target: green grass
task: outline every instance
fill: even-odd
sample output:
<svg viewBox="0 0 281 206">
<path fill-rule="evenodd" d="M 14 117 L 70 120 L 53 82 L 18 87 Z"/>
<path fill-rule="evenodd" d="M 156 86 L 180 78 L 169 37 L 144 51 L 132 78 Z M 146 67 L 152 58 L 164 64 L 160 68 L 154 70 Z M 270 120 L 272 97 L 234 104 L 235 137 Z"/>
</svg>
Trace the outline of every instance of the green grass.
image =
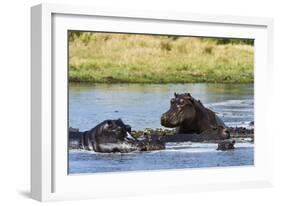
<svg viewBox="0 0 281 206">
<path fill-rule="evenodd" d="M 254 78 L 253 63 L 254 65 L 254 49 L 250 40 L 243 41 L 231 39 L 224 40 L 212 38 L 183 37 L 124 34 L 92 33 L 86 32 L 77 34 L 73 32 L 69 34 L 70 38 L 69 47 L 69 82 L 115 83 L 187 83 L 204 82 L 227 83 L 248 83 L 253 82 Z"/>
</svg>

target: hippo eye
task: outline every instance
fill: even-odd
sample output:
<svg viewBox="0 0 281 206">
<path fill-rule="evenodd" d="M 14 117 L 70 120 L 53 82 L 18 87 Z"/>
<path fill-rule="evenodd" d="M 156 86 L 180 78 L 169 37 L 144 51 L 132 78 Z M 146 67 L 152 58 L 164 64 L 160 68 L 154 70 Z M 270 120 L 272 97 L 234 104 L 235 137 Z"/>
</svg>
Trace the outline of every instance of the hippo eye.
<svg viewBox="0 0 281 206">
<path fill-rule="evenodd" d="M 183 99 L 180 99 L 179 102 L 179 104 L 183 105 L 185 102 Z"/>
<path fill-rule="evenodd" d="M 171 100 L 171 104 L 175 103 L 175 98 L 172 98 Z"/>
</svg>

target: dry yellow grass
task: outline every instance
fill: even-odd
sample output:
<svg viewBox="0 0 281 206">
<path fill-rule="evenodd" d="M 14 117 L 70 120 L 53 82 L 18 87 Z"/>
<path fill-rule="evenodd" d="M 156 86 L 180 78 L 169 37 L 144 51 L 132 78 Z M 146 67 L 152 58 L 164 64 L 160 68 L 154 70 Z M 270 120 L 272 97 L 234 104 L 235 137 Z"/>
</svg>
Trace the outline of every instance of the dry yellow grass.
<svg viewBox="0 0 281 206">
<path fill-rule="evenodd" d="M 149 35 L 119 34 L 95 33 L 84 32 L 82 35 L 73 39 L 69 44 L 69 73 L 70 81 L 77 82 L 108 82 L 112 83 L 116 82 L 161 83 L 207 82 L 242 83 L 253 82 L 253 75 L 254 51 L 253 46 L 242 44 L 219 44 L 213 39 L 193 37 L 173 37 Z"/>
</svg>

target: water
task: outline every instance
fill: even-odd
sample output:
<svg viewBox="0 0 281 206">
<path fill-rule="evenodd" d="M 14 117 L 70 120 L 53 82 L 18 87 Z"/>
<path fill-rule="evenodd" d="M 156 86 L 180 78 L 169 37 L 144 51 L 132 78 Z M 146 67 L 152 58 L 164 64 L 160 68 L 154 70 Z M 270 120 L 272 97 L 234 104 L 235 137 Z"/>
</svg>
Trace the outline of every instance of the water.
<svg viewBox="0 0 281 206">
<path fill-rule="evenodd" d="M 160 121 L 160 115 L 169 109 L 169 101 L 173 96 L 173 92 L 182 93 L 190 92 L 196 98 L 201 100 L 206 107 L 210 108 L 218 114 L 228 126 L 242 126 L 249 127 L 249 123 L 254 120 L 254 102 L 253 97 L 254 91 L 253 84 L 202 84 L 197 84 L 107 84 L 85 85 L 70 85 L 69 92 L 69 125 L 82 131 L 91 129 L 97 124 L 106 119 L 114 119 L 121 118 L 126 124 L 130 124 L 134 130 L 141 130 L 145 128 L 161 128 Z M 104 172 L 158 169 L 194 168 L 224 166 L 232 166 L 253 165 L 254 161 L 253 157 L 254 149 L 252 143 L 240 143 L 235 145 L 237 149 L 230 151 L 221 152 L 216 150 L 216 144 L 196 143 L 179 143 L 177 144 L 168 144 L 166 150 L 162 151 L 146 152 L 126 154 L 99 154 L 94 152 L 80 151 L 70 151 L 69 156 L 69 173 L 85 173 Z"/>
</svg>

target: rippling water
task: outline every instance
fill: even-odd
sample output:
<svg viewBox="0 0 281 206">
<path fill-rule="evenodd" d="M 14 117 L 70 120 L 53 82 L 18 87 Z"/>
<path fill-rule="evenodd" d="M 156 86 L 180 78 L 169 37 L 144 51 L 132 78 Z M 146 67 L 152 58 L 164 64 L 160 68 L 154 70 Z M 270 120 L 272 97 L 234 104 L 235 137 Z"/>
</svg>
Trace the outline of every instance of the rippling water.
<svg viewBox="0 0 281 206">
<path fill-rule="evenodd" d="M 124 122 L 131 125 L 133 129 L 140 130 L 146 128 L 160 128 L 160 115 L 169 108 L 169 101 L 173 96 L 173 92 L 182 93 L 190 92 L 196 98 L 201 100 L 205 106 L 216 112 L 224 121 L 229 126 L 242 126 L 249 127 L 249 123 L 254 120 L 254 115 L 253 84 L 167 84 L 163 85 L 159 84 L 98 84 L 94 85 L 70 85 L 69 92 L 69 126 L 78 128 L 82 131 L 90 129 L 105 119 L 111 119 L 122 118 Z M 125 154 L 99 154 L 94 152 L 78 151 L 70 151 L 69 156 L 69 173 L 86 173 L 139 170 L 158 169 L 193 168 L 205 167 L 228 166 L 253 165 L 254 161 L 253 156 L 254 151 L 252 143 L 242 143 L 236 144 L 236 150 L 222 152 L 216 151 L 216 144 L 194 143 L 180 143 L 178 144 L 168 144 L 166 150 L 162 151 Z"/>
</svg>

